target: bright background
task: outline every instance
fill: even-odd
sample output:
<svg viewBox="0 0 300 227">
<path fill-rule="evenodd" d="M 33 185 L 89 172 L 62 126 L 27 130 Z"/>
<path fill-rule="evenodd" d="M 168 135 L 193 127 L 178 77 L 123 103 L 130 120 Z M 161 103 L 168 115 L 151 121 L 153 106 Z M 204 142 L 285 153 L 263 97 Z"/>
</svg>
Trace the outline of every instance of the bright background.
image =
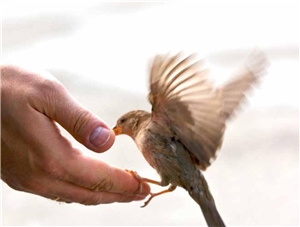
<svg viewBox="0 0 300 227">
<path fill-rule="evenodd" d="M 299 1 L 211 1 L 137 2 L 70 1 L 3 1 L 2 3 L 2 62 L 24 65 L 30 65 L 48 70 L 62 82 L 74 97 L 90 110 L 112 125 L 121 114 L 133 109 L 151 109 L 146 99 L 148 91 L 148 75 L 149 59 L 157 53 L 182 50 L 196 52 L 201 56 L 205 57 L 212 70 L 211 76 L 219 83 L 225 80 L 254 47 L 258 47 L 266 53 L 270 62 L 269 73 L 263 79 L 262 83 L 249 98 L 249 103 L 234 121 L 229 123 L 223 147 L 217 160 L 205 173 L 207 179 L 219 210 L 227 225 L 298 225 L 299 219 L 299 82 Z M 40 197 L 15 191 L 2 182 L 2 225 L 205 225 L 201 211 L 184 190 L 179 189 L 174 192 L 156 199 L 147 208 L 141 209 L 142 202 L 93 206 L 88 207 L 77 204 L 62 204 Z M 113 165 L 136 170 L 143 176 L 159 179 L 156 173 L 146 163 L 129 137 L 118 137 L 113 148 L 104 154 L 95 154 L 75 142 L 73 143 L 89 155 L 106 161 Z"/>
</svg>

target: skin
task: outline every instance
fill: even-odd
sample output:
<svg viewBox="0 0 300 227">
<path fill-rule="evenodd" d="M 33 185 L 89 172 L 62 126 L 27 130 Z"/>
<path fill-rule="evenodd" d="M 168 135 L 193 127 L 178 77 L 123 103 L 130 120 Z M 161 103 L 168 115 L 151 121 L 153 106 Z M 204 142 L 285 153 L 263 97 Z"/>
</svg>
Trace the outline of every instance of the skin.
<svg viewBox="0 0 300 227">
<path fill-rule="evenodd" d="M 48 73 L 43 71 L 33 71 L 9 65 L 1 66 L 1 169 L 1 179 L 13 189 L 30 193 L 52 199 L 69 203 L 73 202 L 90 205 L 118 202 L 128 202 L 145 198 L 150 193 L 150 186 L 146 183 L 140 184 L 130 173 L 101 161 L 83 155 L 82 151 L 73 147 L 70 141 L 62 136 L 56 124 L 60 124 L 64 128 L 78 141 L 94 152 L 100 153 L 109 149 L 114 142 L 115 138 L 113 131 L 99 118 L 85 109 L 73 99 L 61 83 Z M 102 134 L 94 140 L 90 139 L 92 132 L 99 126 L 107 130 L 109 135 L 101 137 Z"/>
</svg>

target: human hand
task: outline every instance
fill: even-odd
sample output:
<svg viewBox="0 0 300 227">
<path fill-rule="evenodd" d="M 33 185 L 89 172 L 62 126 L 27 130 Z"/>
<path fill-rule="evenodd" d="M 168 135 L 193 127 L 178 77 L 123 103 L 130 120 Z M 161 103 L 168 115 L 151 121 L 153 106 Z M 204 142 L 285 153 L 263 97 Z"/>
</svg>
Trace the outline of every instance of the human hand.
<svg viewBox="0 0 300 227">
<path fill-rule="evenodd" d="M 78 104 L 61 84 L 47 72 L 37 72 L 29 71 L 13 66 L 1 66 L 1 122 L 2 126 L 1 131 L 1 179 L 14 189 L 39 195 L 48 198 L 66 202 L 75 202 L 88 205 L 94 205 L 102 203 L 123 202 L 129 202 L 135 200 L 142 200 L 150 191 L 149 184 L 143 183 L 139 189 L 139 182 L 129 173 L 123 170 L 109 165 L 99 160 L 84 156 L 81 151 L 73 147 L 70 141 L 62 136 L 55 122 L 59 123 L 63 127 L 78 141 L 94 152 L 104 152 L 111 147 L 115 139 L 113 131 L 101 120 Z"/>
</svg>

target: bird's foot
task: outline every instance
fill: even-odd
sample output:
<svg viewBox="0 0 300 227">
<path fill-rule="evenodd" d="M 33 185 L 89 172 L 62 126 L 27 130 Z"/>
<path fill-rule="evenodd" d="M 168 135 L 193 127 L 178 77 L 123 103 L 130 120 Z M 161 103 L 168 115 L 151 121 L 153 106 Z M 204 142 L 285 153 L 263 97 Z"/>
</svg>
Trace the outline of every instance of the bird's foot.
<svg viewBox="0 0 300 227">
<path fill-rule="evenodd" d="M 159 181 L 157 181 L 146 178 L 141 177 L 136 171 L 126 169 L 124 170 L 134 176 L 135 178 L 139 183 L 138 191 L 140 191 L 142 187 L 142 183 L 145 182 L 158 185 L 161 186 L 166 186 L 166 185 Z M 176 186 L 174 185 L 170 185 L 168 189 L 162 191 L 157 193 L 150 193 L 150 195 L 149 199 L 145 202 L 143 206 L 141 206 L 142 208 L 147 206 L 153 198 L 157 196 L 165 193 L 174 191 L 176 188 Z"/>
<path fill-rule="evenodd" d="M 142 188 L 142 183 L 143 183 L 142 179 L 136 171 L 125 169 L 125 171 L 131 174 L 138 182 L 138 189 L 136 190 L 136 194 L 137 193 L 141 192 Z"/>
<path fill-rule="evenodd" d="M 143 182 L 145 182 L 158 185 L 160 186 L 164 186 L 160 181 L 156 181 L 151 179 L 141 177 L 136 171 L 125 169 L 125 171 L 129 173 L 135 177 L 139 182 L 141 184 Z"/>
<path fill-rule="evenodd" d="M 150 195 L 149 199 L 145 202 L 143 206 L 140 207 L 143 208 L 147 206 L 154 197 L 170 192 L 174 191 L 176 188 L 177 187 L 173 185 L 169 185 L 171 186 L 167 189 L 157 193 L 150 193 Z"/>
</svg>

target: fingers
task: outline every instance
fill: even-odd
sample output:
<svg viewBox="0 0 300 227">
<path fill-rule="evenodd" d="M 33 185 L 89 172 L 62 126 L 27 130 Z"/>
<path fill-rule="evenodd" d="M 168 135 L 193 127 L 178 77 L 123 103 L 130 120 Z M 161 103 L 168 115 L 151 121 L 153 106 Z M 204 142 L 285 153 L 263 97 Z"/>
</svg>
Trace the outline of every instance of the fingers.
<svg viewBox="0 0 300 227">
<path fill-rule="evenodd" d="M 4 76 L 1 91 L 3 104 L 1 121 L 3 128 L 1 132 L 1 141 L 2 145 L 1 156 L 1 179 L 14 189 L 29 192 L 49 198 L 67 202 L 76 202 L 84 204 L 93 204 L 130 201 L 144 198 L 151 191 L 147 184 L 140 186 L 134 177 L 122 170 L 111 166 L 99 160 L 84 156 L 80 151 L 72 147 L 71 143 L 61 135 L 53 120 L 59 123 L 71 133 L 76 139 L 87 147 L 98 152 L 108 149 L 114 141 L 114 134 L 105 123 L 83 108 L 74 100 L 60 83 L 48 77 L 42 77 L 38 74 L 19 69 L 11 67 L 1 71 Z"/>
<path fill-rule="evenodd" d="M 67 182 L 55 179 L 44 178 L 35 184 L 39 186 L 29 188 L 26 192 L 34 193 L 46 198 L 59 202 L 72 203 L 78 203 L 86 205 L 90 205 L 105 204 L 117 202 L 129 202 L 137 200 L 141 200 L 145 198 L 145 196 L 131 195 L 127 195 L 115 193 L 105 192 L 97 192 L 84 188 L 78 186 Z"/>
<path fill-rule="evenodd" d="M 34 127 L 32 138 L 36 137 L 40 135 L 45 135 L 42 143 L 37 144 L 36 150 L 43 150 L 37 153 L 38 157 L 42 157 L 43 162 L 35 161 L 40 164 L 39 168 L 47 175 L 53 176 L 54 178 L 62 180 L 89 190 L 130 195 L 138 195 L 145 196 L 150 193 L 150 188 L 148 184 L 144 183 L 140 186 L 138 181 L 129 173 L 119 168 L 113 167 L 102 161 L 91 157 L 85 156 L 78 150 L 72 147 L 72 145 L 63 137 L 55 131 L 55 127 L 52 121 L 44 118 L 43 114 L 37 113 L 33 118 L 39 127 Z M 32 123 L 33 119 L 27 121 Z"/>
<path fill-rule="evenodd" d="M 150 192 L 150 188 L 148 184 L 144 183 L 140 184 L 131 174 L 123 170 L 109 165 L 99 160 L 84 156 L 80 154 L 76 154 L 72 159 L 68 161 L 65 167 L 66 174 L 62 177 L 67 181 L 95 191 L 107 191 L 116 193 L 127 194 L 137 194 L 143 196 L 147 196 Z"/>
<path fill-rule="evenodd" d="M 46 118 L 40 113 L 36 114 L 30 114 L 30 118 L 23 120 L 26 128 L 30 128 L 30 122 L 35 122 L 32 126 L 33 130 L 28 131 L 26 135 L 26 141 L 32 141 L 39 135 L 41 140 L 31 143 L 31 148 L 27 147 L 29 143 L 22 143 L 17 146 L 14 144 L 8 147 L 2 144 L 2 148 L 7 152 L 2 152 L 2 165 L 8 172 L 2 171 L 2 179 L 14 189 L 25 191 L 40 195 L 51 199 L 55 199 L 59 198 L 58 201 L 82 203 L 88 205 L 104 203 L 121 202 L 127 202 L 142 199 L 151 192 L 148 185 L 144 184 L 140 189 L 139 184 L 134 177 L 130 174 L 120 169 L 111 166 L 99 160 L 88 157 L 82 155 L 80 151 L 72 147 L 68 141 L 58 133 L 56 128 L 52 121 Z M 22 154 L 27 155 L 23 153 L 30 150 L 33 151 L 29 154 L 30 160 L 22 158 Z M 21 150 L 21 155 L 13 156 L 9 150 Z M 14 167 L 14 164 L 20 159 L 23 161 Z"/>
<path fill-rule="evenodd" d="M 55 108 L 52 107 L 55 111 L 52 116 L 48 116 L 53 119 L 63 126 L 66 130 L 70 132 L 75 139 L 84 145 L 88 148 L 96 152 L 102 152 L 107 150 L 111 147 L 114 142 L 115 138 L 113 131 L 101 120 L 78 104 L 67 92 L 63 92 L 61 96 L 60 95 L 60 100 L 55 103 Z"/>
<path fill-rule="evenodd" d="M 91 158 L 76 154 L 77 158 L 70 157 L 63 167 L 64 168 L 57 171 L 58 167 L 46 169 L 47 167 L 41 171 L 51 178 L 40 178 L 36 184 L 34 180 L 28 183 L 31 192 L 37 194 L 37 192 L 45 197 L 65 202 L 69 203 L 72 202 L 88 205 L 92 205 L 119 202 L 127 202 L 144 199 L 150 192 L 150 186 L 144 182 L 140 188 L 139 182 L 130 174 L 120 169 L 112 167 L 105 163 Z"/>
<path fill-rule="evenodd" d="M 106 123 L 80 105 L 57 80 L 46 79 L 39 82 L 37 86 L 40 90 L 35 94 L 35 98 L 32 102 L 33 108 L 44 114 L 51 119 L 57 122 L 63 127 L 78 141 L 89 149 L 98 152 L 103 152 L 109 149 L 112 145 L 114 143 L 115 137 L 114 133 Z"/>
</svg>

